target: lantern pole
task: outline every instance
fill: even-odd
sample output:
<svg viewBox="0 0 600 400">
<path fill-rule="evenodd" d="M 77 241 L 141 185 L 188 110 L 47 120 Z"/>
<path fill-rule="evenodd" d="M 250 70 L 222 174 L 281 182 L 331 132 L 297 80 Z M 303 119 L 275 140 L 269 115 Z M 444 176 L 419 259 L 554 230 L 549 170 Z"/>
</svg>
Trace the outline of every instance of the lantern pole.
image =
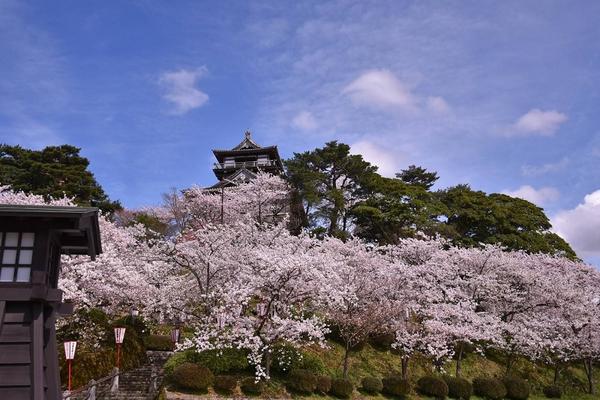
<svg viewBox="0 0 600 400">
<path fill-rule="evenodd" d="M 77 343 L 76 341 L 68 341 L 64 343 L 65 358 L 67 362 L 68 368 L 68 390 L 70 393 L 72 386 L 72 362 L 74 358 L 76 349 Z"/>
<path fill-rule="evenodd" d="M 117 369 L 120 369 L 121 347 L 123 343 L 126 329 L 125 327 L 115 327 L 114 329 L 115 341 L 117 350 L 116 359 L 116 365 Z"/>
</svg>

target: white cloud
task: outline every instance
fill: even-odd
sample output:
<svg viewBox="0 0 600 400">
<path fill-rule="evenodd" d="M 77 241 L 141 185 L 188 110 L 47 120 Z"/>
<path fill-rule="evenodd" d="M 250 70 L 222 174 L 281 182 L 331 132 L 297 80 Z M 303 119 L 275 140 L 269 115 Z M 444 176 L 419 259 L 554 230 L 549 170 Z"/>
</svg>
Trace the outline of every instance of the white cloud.
<svg viewBox="0 0 600 400">
<path fill-rule="evenodd" d="M 171 111 L 172 114 L 180 115 L 184 114 L 193 109 L 201 107 L 207 103 L 209 96 L 205 93 L 196 87 L 198 80 L 207 74 L 207 67 L 203 67 L 193 70 L 181 69 L 177 71 L 169 71 L 162 74 L 159 80 L 159 84 L 164 88 L 165 92 L 163 98 L 172 103 L 174 107 Z"/>
<path fill-rule="evenodd" d="M 302 130 L 313 130 L 317 128 L 318 124 L 311 112 L 305 111 L 301 111 L 292 119 L 291 123 L 292 127 Z"/>
<path fill-rule="evenodd" d="M 365 72 L 343 89 L 342 93 L 348 95 L 354 103 L 380 109 L 397 109 L 410 110 L 414 109 L 416 100 L 408 88 L 387 69 L 376 69 Z"/>
<path fill-rule="evenodd" d="M 585 196 L 583 202 L 572 209 L 559 212 L 551 219 L 554 231 L 568 242 L 580 256 L 600 256 L 600 190 L 597 190 Z"/>
<path fill-rule="evenodd" d="M 446 101 L 441 97 L 428 97 L 427 102 L 427 106 L 429 110 L 435 112 L 433 113 L 442 114 L 446 114 L 450 111 L 450 107 Z"/>
<path fill-rule="evenodd" d="M 395 176 L 395 173 L 400 171 L 400 161 L 398 155 L 391 152 L 386 149 L 366 140 L 362 140 L 351 145 L 351 154 L 360 154 L 365 160 L 378 167 L 378 171 L 381 175 L 391 177 Z"/>
<path fill-rule="evenodd" d="M 518 119 L 508 134 L 511 135 L 532 135 L 551 136 L 559 129 L 560 125 L 568 119 L 567 115 L 554 110 L 545 111 L 538 109 L 532 109 Z"/>
<path fill-rule="evenodd" d="M 568 165 L 570 161 L 568 157 L 565 157 L 560 160 L 556 162 L 552 163 L 548 163 L 541 165 L 523 165 L 521 168 L 522 174 L 525 176 L 536 176 L 543 175 L 548 173 L 557 172 L 565 169 Z"/>
<path fill-rule="evenodd" d="M 531 202 L 539 206 L 543 205 L 556 200 L 561 196 L 558 190 L 552 187 L 544 187 L 536 189 L 529 185 L 524 185 L 513 191 L 505 190 L 501 193 L 514 197 L 521 198 Z"/>
</svg>

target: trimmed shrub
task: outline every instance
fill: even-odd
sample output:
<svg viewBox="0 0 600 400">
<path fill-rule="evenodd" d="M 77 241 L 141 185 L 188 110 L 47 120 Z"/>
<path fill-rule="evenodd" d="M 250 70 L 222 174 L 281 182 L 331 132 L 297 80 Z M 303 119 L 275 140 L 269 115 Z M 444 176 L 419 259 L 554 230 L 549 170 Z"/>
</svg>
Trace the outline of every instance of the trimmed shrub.
<svg viewBox="0 0 600 400">
<path fill-rule="evenodd" d="M 382 383 L 381 379 L 374 377 L 364 377 L 361 382 L 362 390 L 367 393 L 372 394 L 376 394 L 382 391 L 383 387 L 383 383 Z"/>
<path fill-rule="evenodd" d="M 231 395 L 234 391 L 237 385 L 237 381 L 235 377 L 226 375 L 220 375 L 215 377 L 213 386 L 216 392 L 226 395 Z"/>
<path fill-rule="evenodd" d="M 187 351 L 177 352 L 169 357 L 164 366 L 164 372 L 166 377 L 171 377 L 175 368 L 185 363 L 194 361 L 194 356 L 195 352 L 192 350 L 185 350 Z"/>
<path fill-rule="evenodd" d="M 493 378 L 475 378 L 473 381 L 473 385 L 474 393 L 478 396 L 486 399 L 495 400 L 500 400 L 507 396 L 507 390 L 504 384 L 500 380 Z"/>
<path fill-rule="evenodd" d="M 507 391 L 506 398 L 513 400 L 524 400 L 528 399 L 530 392 L 530 388 L 529 384 L 526 380 L 516 377 L 507 377 L 502 379 Z"/>
<path fill-rule="evenodd" d="M 338 398 L 344 399 L 348 399 L 352 395 L 354 388 L 352 382 L 346 379 L 333 379 L 331 382 L 330 394 Z"/>
<path fill-rule="evenodd" d="M 175 368 L 172 375 L 171 380 L 178 388 L 183 389 L 205 392 L 212 383 L 213 383 L 214 377 L 211 371 L 207 368 L 191 363 L 185 363 Z"/>
<path fill-rule="evenodd" d="M 410 390 L 410 384 L 408 380 L 402 379 L 402 377 L 395 375 L 387 377 L 382 380 L 383 386 L 382 393 L 389 395 L 398 397 L 403 398 L 409 394 Z"/>
<path fill-rule="evenodd" d="M 562 390 L 560 386 L 556 385 L 551 385 L 543 388 L 543 392 L 546 397 L 549 398 L 561 398 L 562 396 Z"/>
<path fill-rule="evenodd" d="M 316 389 L 315 391 L 320 394 L 325 395 L 329 393 L 331 389 L 332 383 L 332 379 L 328 376 L 318 376 L 317 379 Z"/>
<path fill-rule="evenodd" d="M 197 353 L 196 351 L 192 355 L 193 362 L 208 368 L 215 374 L 220 374 L 245 371 L 249 369 L 246 351 L 234 348 L 225 348 L 223 349 L 208 350 Z"/>
<path fill-rule="evenodd" d="M 262 381 L 256 382 L 254 377 L 248 377 L 243 379 L 240 386 L 243 393 L 247 395 L 254 396 L 261 395 L 264 390 L 264 384 Z"/>
<path fill-rule="evenodd" d="M 173 350 L 173 344 L 171 340 L 170 336 L 164 335 L 150 335 L 144 339 L 145 345 L 147 350 L 164 351 L 169 351 Z"/>
<path fill-rule="evenodd" d="M 471 383 L 466 379 L 457 377 L 447 376 L 442 377 L 448 386 L 448 396 L 451 398 L 461 400 L 469 400 L 473 393 L 473 387 Z"/>
<path fill-rule="evenodd" d="M 434 376 L 425 376 L 420 378 L 417 382 L 417 390 L 420 394 L 438 399 L 444 399 L 448 396 L 449 390 L 448 386 L 444 380 L 438 377 Z"/>
<path fill-rule="evenodd" d="M 306 370 L 294 370 L 289 373 L 288 377 L 287 386 L 290 391 L 295 393 L 302 394 L 310 394 L 316 390 L 317 384 L 317 378 L 315 374 L 310 371 Z"/>
<path fill-rule="evenodd" d="M 369 342 L 373 348 L 382 351 L 386 351 L 391 349 L 391 345 L 395 342 L 395 334 L 391 333 L 383 334 L 376 335 L 370 338 Z"/>
</svg>

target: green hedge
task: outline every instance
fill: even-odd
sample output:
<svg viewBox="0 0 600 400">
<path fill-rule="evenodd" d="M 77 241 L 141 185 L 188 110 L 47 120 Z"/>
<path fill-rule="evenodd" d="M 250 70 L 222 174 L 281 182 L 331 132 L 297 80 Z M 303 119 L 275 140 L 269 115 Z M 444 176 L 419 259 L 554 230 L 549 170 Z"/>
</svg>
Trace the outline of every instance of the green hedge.
<svg viewBox="0 0 600 400">
<path fill-rule="evenodd" d="M 215 377 L 213 386 L 216 392 L 220 394 L 227 395 L 231 395 L 234 391 L 237 386 L 237 381 L 235 377 L 231 376 L 224 375 L 220 375 Z"/>
<path fill-rule="evenodd" d="M 346 379 L 332 379 L 331 385 L 330 394 L 335 397 L 343 399 L 347 399 L 351 397 L 354 389 L 352 382 Z"/>
<path fill-rule="evenodd" d="M 473 383 L 474 393 L 478 396 L 486 399 L 493 400 L 500 400 L 507 396 L 507 390 L 503 382 L 497 379 L 493 378 L 474 378 Z"/>
<path fill-rule="evenodd" d="M 262 381 L 256 382 L 254 377 L 248 377 L 243 379 L 240 386 L 243 393 L 247 395 L 253 396 L 257 396 L 263 393 L 264 389 L 264 384 Z"/>
<path fill-rule="evenodd" d="M 209 386 L 211 386 L 214 380 L 214 376 L 209 369 L 199 365 L 191 363 L 185 363 L 176 367 L 171 377 L 171 381 L 177 388 L 196 391 L 206 392 Z"/>
<path fill-rule="evenodd" d="M 473 393 L 473 387 L 471 383 L 467 380 L 463 378 L 448 376 L 442 377 L 448 386 L 448 396 L 451 398 L 461 400 L 469 400 Z"/>
<path fill-rule="evenodd" d="M 287 378 L 287 387 L 291 392 L 301 394 L 309 394 L 313 393 L 316 389 L 317 385 L 317 376 L 310 371 L 306 370 L 292 370 L 289 374 Z"/>
<path fill-rule="evenodd" d="M 164 335 L 150 335 L 144 339 L 147 350 L 164 351 L 169 351 L 173 350 L 173 343 L 170 336 Z"/>
<path fill-rule="evenodd" d="M 331 377 L 327 376 L 318 376 L 317 379 L 316 390 L 315 390 L 318 394 L 325 395 L 329 393 L 331 389 L 332 381 Z"/>
<path fill-rule="evenodd" d="M 436 376 L 425 376 L 420 378 L 417 382 L 417 391 L 424 396 L 433 397 L 437 399 L 444 399 L 448 396 L 449 390 L 448 386 L 444 380 Z"/>
<path fill-rule="evenodd" d="M 211 350 L 204 351 L 199 353 L 194 350 L 186 350 L 181 352 L 177 352 L 170 357 L 165 364 L 164 368 L 166 377 L 171 375 L 175 367 L 184 363 L 188 362 L 203 366 L 210 369 L 214 374 L 237 373 L 249 370 L 249 366 L 246 351 L 230 348 L 229 349 Z"/>
<path fill-rule="evenodd" d="M 376 394 L 381 392 L 383 388 L 383 384 L 381 379 L 374 377 L 364 377 L 361 382 L 361 386 L 363 391 L 370 394 Z"/>
<path fill-rule="evenodd" d="M 318 375 L 324 373 L 326 369 L 324 364 L 321 358 L 309 352 L 299 350 L 288 344 L 280 344 L 275 346 L 272 352 L 273 356 L 271 367 L 272 372 L 285 375 L 286 374 L 293 370 L 306 370 Z"/>
<path fill-rule="evenodd" d="M 560 386 L 556 385 L 552 385 L 544 387 L 543 391 L 544 395 L 548 398 L 561 398 L 562 396 L 562 390 Z"/>
<path fill-rule="evenodd" d="M 527 400 L 529 396 L 530 392 L 530 388 L 529 384 L 526 380 L 516 377 L 507 377 L 502 380 L 507 390 L 506 397 L 511 400 Z"/>
<path fill-rule="evenodd" d="M 382 393 L 392 396 L 403 398 L 409 394 L 410 390 L 410 385 L 409 381 L 397 375 L 393 375 L 387 377 L 382 380 L 383 386 Z"/>
</svg>

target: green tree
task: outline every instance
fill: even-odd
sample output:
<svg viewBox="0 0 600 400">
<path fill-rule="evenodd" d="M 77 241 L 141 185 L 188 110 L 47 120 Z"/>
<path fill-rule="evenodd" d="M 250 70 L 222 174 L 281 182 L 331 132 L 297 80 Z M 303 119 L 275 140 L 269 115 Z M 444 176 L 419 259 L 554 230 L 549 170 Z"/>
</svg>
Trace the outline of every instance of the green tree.
<svg viewBox="0 0 600 400">
<path fill-rule="evenodd" d="M 412 180 L 408 183 L 401 179 L 384 178 L 379 176 L 372 179 L 370 186 L 371 194 L 367 199 L 357 204 L 351 212 L 355 218 L 356 224 L 355 234 L 367 240 L 385 244 L 397 243 L 401 238 L 414 237 L 420 234 L 431 236 L 444 233 L 446 226 L 441 222 L 440 217 L 446 214 L 446 207 L 434 194 L 428 190 L 428 184 Z"/>
<path fill-rule="evenodd" d="M 80 148 L 69 145 L 50 146 L 38 151 L 24 148 L 20 146 L 10 146 L 3 143 L 0 147 L 0 184 L 9 185 L 16 190 L 41 195 L 47 198 L 52 197 L 59 198 L 65 196 L 72 197 L 77 204 L 84 206 L 95 206 L 108 213 L 123 209 L 119 201 L 111 201 L 88 168 L 90 163 L 85 157 L 79 156 Z"/>
<path fill-rule="evenodd" d="M 350 210 L 355 205 L 367 197 L 369 182 L 375 176 L 377 168 L 366 161 L 359 155 L 351 155 L 349 145 L 333 141 L 328 143 L 324 147 L 302 153 L 295 153 L 293 158 L 285 161 L 289 181 L 302 197 L 305 212 L 311 225 L 316 228 L 322 226 L 326 228 L 328 234 L 343 237 L 348 234 L 352 223 Z"/>
<path fill-rule="evenodd" d="M 554 254 L 563 254 L 568 257 L 575 258 L 575 253 L 567 242 L 554 233 L 550 232 L 551 224 L 543 209 L 525 200 L 495 193 L 489 195 L 481 191 L 474 191 L 467 185 L 459 185 L 436 193 L 447 209 L 445 224 L 450 228 L 448 232 L 450 237 L 458 244 L 469 246 L 475 246 L 481 243 L 488 244 L 501 244 L 511 250 L 523 250 L 534 253 L 539 252 Z"/>
<path fill-rule="evenodd" d="M 399 173 L 396 173 L 396 177 L 403 182 L 410 185 L 422 187 L 428 191 L 439 178 L 436 172 L 428 172 L 425 168 L 416 166 L 411 164 L 407 169 L 403 170 Z"/>
</svg>

